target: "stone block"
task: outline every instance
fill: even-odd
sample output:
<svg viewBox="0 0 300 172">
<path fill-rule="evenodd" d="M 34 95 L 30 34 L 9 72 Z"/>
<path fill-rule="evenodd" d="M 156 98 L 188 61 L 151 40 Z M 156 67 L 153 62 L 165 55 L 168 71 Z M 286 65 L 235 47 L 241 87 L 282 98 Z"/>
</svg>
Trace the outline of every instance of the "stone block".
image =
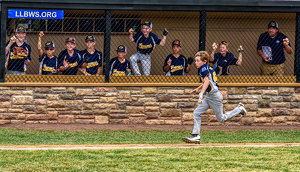
<svg viewBox="0 0 300 172">
<path fill-rule="evenodd" d="M 225 104 L 224 106 L 224 110 L 227 111 L 225 112 L 233 110 L 235 108 L 236 108 L 237 105 L 235 104 Z"/>
<path fill-rule="evenodd" d="M 109 117 L 107 116 L 95 116 L 95 123 L 98 124 L 108 124 L 109 122 Z"/>
<path fill-rule="evenodd" d="M 271 123 L 272 121 L 272 117 L 258 117 L 260 118 L 255 118 L 254 121 L 254 123 Z"/>
<path fill-rule="evenodd" d="M 194 119 L 193 113 L 183 113 L 182 120 L 185 121 L 189 121 Z"/>
<path fill-rule="evenodd" d="M 263 90 L 257 89 L 259 90 L 249 90 L 248 88 L 247 93 L 248 94 L 254 94 L 261 95 L 262 91 Z"/>
<path fill-rule="evenodd" d="M 47 100 L 45 99 L 34 99 L 34 104 L 37 105 L 46 105 L 47 104 Z"/>
<path fill-rule="evenodd" d="M 77 96 L 92 96 L 93 94 L 93 89 L 76 89 L 75 94 Z"/>
<path fill-rule="evenodd" d="M 271 99 L 272 102 L 282 102 L 283 101 L 283 97 L 281 96 L 272 96 Z"/>
<path fill-rule="evenodd" d="M 145 102 L 144 105 L 147 106 L 159 106 L 161 104 L 157 102 Z"/>
<path fill-rule="evenodd" d="M 130 124 L 130 123 L 129 119 L 111 119 L 110 118 L 109 123 L 114 124 Z"/>
<path fill-rule="evenodd" d="M 146 119 L 146 117 L 144 116 L 142 117 L 129 117 L 130 124 L 144 124 Z"/>
<path fill-rule="evenodd" d="M 22 95 L 22 92 L 20 91 L 4 90 L 6 91 L 3 91 L 4 95 L 14 95 L 14 96 L 18 95 Z"/>
<path fill-rule="evenodd" d="M 286 116 L 290 115 L 290 110 L 288 109 L 272 109 L 272 115 L 275 116 Z"/>
<path fill-rule="evenodd" d="M 130 91 L 119 91 L 118 94 L 118 99 L 130 99 Z"/>
<path fill-rule="evenodd" d="M 48 115 L 44 114 L 27 114 L 26 116 L 26 120 L 48 120 Z"/>
<path fill-rule="evenodd" d="M 110 119 L 128 119 L 129 117 L 129 115 L 127 114 L 109 114 Z"/>
<path fill-rule="evenodd" d="M 171 102 L 171 96 L 167 95 L 158 95 L 157 97 L 157 101 L 160 102 Z"/>
<path fill-rule="evenodd" d="M 164 120 L 160 120 L 154 119 L 156 120 L 150 119 L 152 120 L 145 120 L 145 123 L 149 125 L 161 125 L 165 124 Z"/>
<path fill-rule="evenodd" d="M 295 92 L 295 88 L 293 87 L 279 87 L 279 94 L 284 93 L 286 93 L 291 94 Z"/>
<path fill-rule="evenodd" d="M 246 104 L 244 105 L 247 111 L 257 111 L 257 104 Z"/>
<path fill-rule="evenodd" d="M 59 115 L 58 118 L 58 123 L 68 124 L 69 123 L 74 123 L 75 121 L 74 115 Z"/>
<path fill-rule="evenodd" d="M 50 91 L 51 91 L 49 87 L 35 87 L 34 92 L 37 93 L 50 93 Z"/>
<path fill-rule="evenodd" d="M 33 95 L 33 91 L 31 90 L 25 90 L 27 91 L 22 91 L 22 94 L 25 95 L 31 95 L 32 96 Z"/>
<path fill-rule="evenodd" d="M 165 124 L 170 125 L 182 125 L 182 121 L 180 120 L 165 120 Z"/>
<path fill-rule="evenodd" d="M 178 108 L 194 108 L 196 104 L 195 102 L 180 102 L 176 105 L 178 105 Z"/>
<path fill-rule="evenodd" d="M 96 92 L 117 92 L 117 88 L 115 87 L 95 87 L 94 90 Z"/>
<path fill-rule="evenodd" d="M 161 109 L 161 116 L 164 117 L 180 117 L 182 113 L 181 110 L 182 109 Z"/>
<path fill-rule="evenodd" d="M 51 120 L 57 120 L 58 118 L 58 112 L 56 111 L 48 111 L 48 115 L 47 113 L 48 117 L 48 119 Z"/>
<path fill-rule="evenodd" d="M 270 95 L 277 96 L 278 94 L 278 90 L 262 90 L 262 95 Z"/>
<path fill-rule="evenodd" d="M 146 98 L 139 98 L 139 101 L 142 102 L 156 102 L 156 98 L 155 97 L 151 98 L 153 97 L 148 97 Z"/>
<path fill-rule="evenodd" d="M 272 119 L 272 123 L 285 123 L 287 121 L 286 117 L 282 116 L 276 116 L 278 117 L 273 117 Z"/>
<path fill-rule="evenodd" d="M 160 110 L 159 106 L 146 106 L 145 108 L 145 112 L 159 112 Z"/>
<path fill-rule="evenodd" d="M 177 104 L 176 102 L 171 102 L 169 103 L 161 103 L 160 107 L 163 108 L 176 108 Z"/>
<path fill-rule="evenodd" d="M 52 87 L 51 89 L 52 91 L 61 92 L 66 92 L 66 87 Z"/>
<path fill-rule="evenodd" d="M 143 87 L 142 90 L 142 94 L 156 94 L 157 92 L 157 88 L 155 87 Z"/>
<path fill-rule="evenodd" d="M 228 89 L 228 94 L 231 95 L 237 95 L 238 93 L 238 95 L 242 94 L 246 94 L 247 89 L 243 87 L 231 87 L 229 88 Z"/>
<path fill-rule="evenodd" d="M 36 113 L 41 114 L 46 114 L 47 113 L 47 109 L 46 106 L 36 106 Z"/>
<path fill-rule="evenodd" d="M 11 96 L 4 95 L 0 95 L 0 102 L 11 101 Z"/>
<path fill-rule="evenodd" d="M 116 103 L 117 102 L 117 98 L 115 97 L 100 97 L 99 102 L 102 103 Z"/>
<path fill-rule="evenodd" d="M 11 106 L 11 102 L 0 102 L 0 108 L 10 108 Z"/>
<path fill-rule="evenodd" d="M 264 100 L 259 100 L 258 105 L 259 108 L 270 108 L 271 106 L 271 101 L 269 100 L 262 99 Z"/>
<path fill-rule="evenodd" d="M 109 116 L 110 112 L 110 110 L 108 109 L 99 109 L 101 110 L 96 110 L 92 111 L 94 112 L 94 115 L 107 116 Z"/>
<path fill-rule="evenodd" d="M 293 101 L 298 102 L 300 102 L 300 94 L 294 94 L 293 97 Z"/>
<path fill-rule="evenodd" d="M 244 125 L 252 125 L 254 122 L 254 117 L 243 117 L 245 118 L 241 118 L 241 124 Z"/>
<path fill-rule="evenodd" d="M 10 120 L 0 120 L 0 125 L 12 123 L 11 122 Z"/>
<path fill-rule="evenodd" d="M 116 107 L 116 104 L 104 103 L 100 103 L 98 104 L 94 104 L 94 109 L 116 109 L 117 105 Z"/>
<path fill-rule="evenodd" d="M 93 104 L 83 104 L 83 110 L 92 110 L 93 108 Z"/>
<path fill-rule="evenodd" d="M 65 106 L 65 101 L 48 101 L 48 107 L 53 108 L 64 108 Z"/>
<path fill-rule="evenodd" d="M 131 114 L 143 114 L 144 112 L 144 107 L 132 106 L 127 106 L 126 109 L 126 113 Z"/>
<path fill-rule="evenodd" d="M 91 124 L 95 123 L 95 120 L 93 119 L 75 119 L 75 123 L 86 124 Z"/>
<path fill-rule="evenodd" d="M 33 102 L 33 97 L 31 96 L 13 96 L 13 104 L 18 104 L 16 105 L 21 104 L 21 105 L 28 104 L 32 104 Z"/>
<path fill-rule="evenodd" d="M 272 109 L 258 109 L 257 114 L 258 117 L 271 117 L 272 115 Z"/>
<path fill-rule="evenodd" d="M 237 100 L 238 98 L 238 100 L 243 99 L 243 95 L 228 95 L 228 99 L 230 99 Z"/>
<path fill-rule="evenodd" d="M 184 94 L 184 90 L 172 89 L 168 90 L 167 89 L 167 94 Z"/>
<path fill-rule="evenodd" d="M 290 104 L 286 102 L 272 102 L 271 105 L 272 108 L 289 108 L 290 106 Z"/>
<path fill-rule="evenodd" d="M 160 115 L 160 113 L 158 112 L 145 112 L 145 114 L 147 118 L 145 119 L 157 119 Z"/>
</svg>

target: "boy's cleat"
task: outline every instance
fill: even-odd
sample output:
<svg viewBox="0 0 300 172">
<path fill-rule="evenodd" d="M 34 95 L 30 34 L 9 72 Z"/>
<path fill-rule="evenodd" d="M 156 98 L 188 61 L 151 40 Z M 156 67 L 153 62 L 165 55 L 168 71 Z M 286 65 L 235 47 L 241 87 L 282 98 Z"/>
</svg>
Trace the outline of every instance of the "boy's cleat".
<svg viewBox="0 0 300 172">
<path fill-rule="evenodd" d="M 191 143 L 200 144 L 200 135 L 196 134 L 194 134 L 190 137 L 185 137 L 184 136 L 183 141 L 187 143 Z"/>
<path fill-rule="evenodd" d="M 242 103 L 239 103 L 238 106 L 241 111 L 240 113 L 244 116 L 247 114 L 247 111 Z"/>
</svg>

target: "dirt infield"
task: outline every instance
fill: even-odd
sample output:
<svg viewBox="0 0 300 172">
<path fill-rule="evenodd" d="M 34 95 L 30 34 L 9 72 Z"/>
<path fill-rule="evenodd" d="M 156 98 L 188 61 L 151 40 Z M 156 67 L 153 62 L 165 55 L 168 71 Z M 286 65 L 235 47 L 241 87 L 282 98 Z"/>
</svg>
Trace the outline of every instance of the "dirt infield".
<svg viewBox="0 0 300 172">
<path fill-rule="evenodd" d="M 69 131 L 76 130 L 192 130 L 194 126 L 190 125 L 127 125 L 107 124 L 103 125 L 91 124 L 3 124 L 5 125 L 0 125 L 0 128 L 22 129 L 39 130 L 71 130 Z M 287 129 L 296 130 L 300 130 L 300 125 L 283 125 L 261 126 L 228 126 L 224 125 L 214 126 L 208 126 L 202 125 L 200 130 L 258 130 L 256 129 L 263 130 L 280 130 Z"/>
</svg>

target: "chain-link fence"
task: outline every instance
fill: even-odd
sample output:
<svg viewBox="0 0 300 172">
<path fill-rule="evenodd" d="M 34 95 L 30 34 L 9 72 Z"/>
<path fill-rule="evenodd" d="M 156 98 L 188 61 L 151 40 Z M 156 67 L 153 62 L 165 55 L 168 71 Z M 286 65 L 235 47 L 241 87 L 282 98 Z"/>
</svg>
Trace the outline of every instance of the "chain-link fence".
<svg viewBox="0 0 300 172">
<path fill-rule="evenodd" d="M 268 32 L 268 24 L 274 19 L 278 25 L 278 30 L 288 36 L 292 51 L 294 50 L 295 34 L 295 23 L 296 17 L 295 13 L 257 13 L 235 12 L 207 12 L 206 18 L 200 18 L 200 12 L 154 11 L 111 11 L 111 31 L 106 31 L 105 10 L 64 10 L 64 19 L 14 19 L 8 18 L 7 29 L 7 42 L 15 33 L 17 27 L 22 25 L 26 30 L 26 36 L 25 40 L 31 47 L 31 63 L 27 67 L 26 74 L 37 75 L 45 70 L 45 74 L 53 74 L 64 75 L 68 74 L 79 75 L 106 75 L 110 75 L 114 83 L 117 77 L 130 74 L 134 76 L 139 74 L 144 75 L 158 75 L 163 82 L 166 75 L 198 75 L 198 70 L 189 58 L 194 56 L 199 49 L 202 35 L 206 35 L 205 48 L 212 57 L 210 65 L 221 74 L 261 76 L 261 67 L 264 63 L 257 50 L 257 44 L 261 33 Z M 51 63 L 47 56 L 41 60 L 41 55 L 38 46 L 40 30 L 44 32 L 41 43 L 42 53 L 48 53 L 46 42 L 53 41 L 55 45 L 54 55 L 58 57 L 57 64 Z M 24 63 L 12 47 L 10 51 L 11 56 L 7 60 L 7 71 L 23 69 Z M 284 50 L 286 60 L 284 64 L 284 75 L 290 76 L 294 74 L 294 53 L 289 54 Z M 222 50 L 219 43 L 226 40 L 227 56 L 231 52 L 233 56 L 228 57 L 220 52 L 221 56 L 211 55 L 213 50 L 212 44 L 217 42 L 216 55 Z M 104 49 L 105 32 L 110 32 L 110 51 Z M 86 41 L 88 34 L 95 37 L 88 42 L 95 42 L 95 49 L 101 52 L 96 56 L 93 49 Z M 158 77 L 131 77 L 131 80 L 138 82 L 143 81 L 138 78 L 143 78 L 148 82 Z M 206 24 L 206 31 L 200 31 L 200 20 Z M 243 48 L 242 59 L 237 51 L 241 44 Z M 74 44 L 73 48 L 79 50 L 73 52 L 72 48 L 68 47 L 67 43 Z M 109 59 L 105 59 L 104 51 L 110 54 Z M 69 48 L 69 52 L 59 56 L 61 52 Z M 275 38 L 276 46 L 283 40 Z M 120 82 L 126 82 L 126 77 L 120 77 Z M 76 68 L 71 73 L 66 72 L 72 67 Z M 104 65 L 109 65 L 108 71 L 104 71 Z M 78 51 L 79 57 L 76 61 L 74 56 Z M 134 31 L 130 37 L 130 28 Z M 163 29 L 168 29 L 168 35 Z M 181 42 L 174 43 L 174 39 Z M 60 71 L 49 72 L 54 69 Z M 16 42 L 20 45 L 20 40 Z M 168 82 L 169 78 L 164 80 Z M 278 51 L 272 47 L 274 51 Z"/>
</svg>

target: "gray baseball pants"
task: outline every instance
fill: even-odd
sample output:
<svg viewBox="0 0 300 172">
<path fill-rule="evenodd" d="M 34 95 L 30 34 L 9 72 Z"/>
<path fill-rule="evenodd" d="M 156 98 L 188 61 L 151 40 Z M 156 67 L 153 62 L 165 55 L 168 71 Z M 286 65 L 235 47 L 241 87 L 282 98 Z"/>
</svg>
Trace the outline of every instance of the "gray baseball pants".
<svg viewBox="0 0 300 172">
<path fill-rule="evenodd" d="M 132 67 L 133 70 L 135 75 L 141 75 L 137 62 L 141 62 L 143 74 L 148 76 L 149 74 L 150 76 L 151 63 L 151 59 L 150 54 L 143 54 L 139 52 L 138 52 L 134 54 L 130 57 L 130 59 Z"/>
<path fill-rule="evenodd" d="M 201 117 L 202 114 L 207 111 L 208 108 L 211 108 L 214 112 L 216 117 L 219 122 L 223 122 L 237 115 L 242 111 L 237 107 L 231 111 L 227 112 L 228 113 L 223 114 L 223 106 L 222 99 L 223 99 L 222 95 L 218 90 L 217 92 L 211 93 L 206 93 L 206 95 L 204 99 L 203 100 L 202 104 L 199 104 L 197 108 L 195 109 L 193 113 L 194 119 L 194 126 L 192 134 L 196 134 L 200 135 Z"/>
</svg>

